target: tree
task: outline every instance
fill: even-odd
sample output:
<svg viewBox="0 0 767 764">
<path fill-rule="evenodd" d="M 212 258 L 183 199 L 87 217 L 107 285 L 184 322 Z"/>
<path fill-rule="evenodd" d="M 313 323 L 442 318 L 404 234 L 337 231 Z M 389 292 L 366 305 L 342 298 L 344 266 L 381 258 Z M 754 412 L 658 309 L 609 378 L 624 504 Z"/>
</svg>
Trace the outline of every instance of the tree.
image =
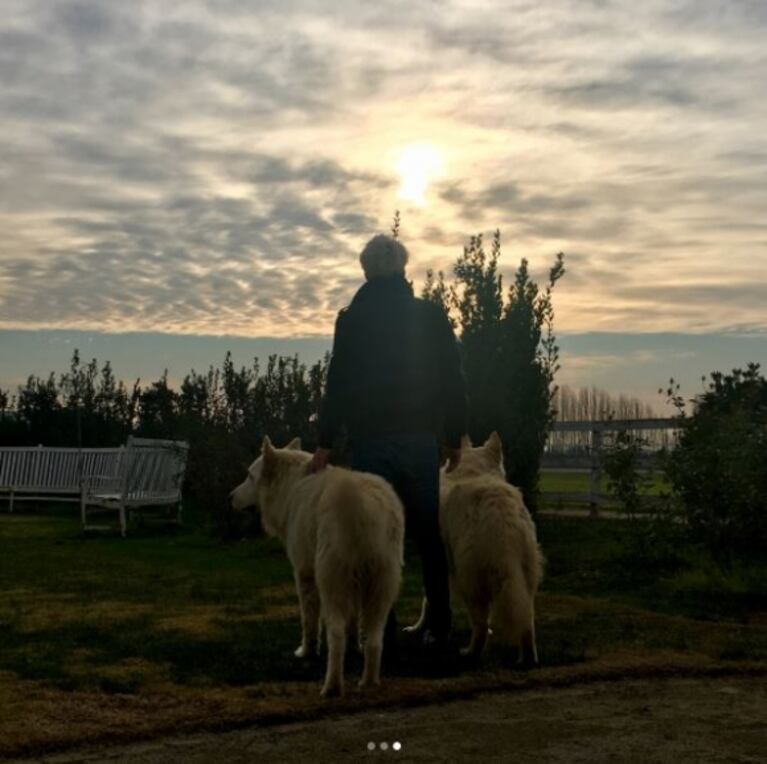
<svg viewBox="0 0 767 764">
<path fill-rule="evenodd" d="M 138 429 L 141 436 L 174 439 L 178 436 L 178 406 L 179 394 L 169 386 L 167 368 L 161 377 L 140 393 L 138 416 Z"/>
<path fill-rule="evenodd" d="M 750 363 L 745 370 L 735 369 L 729 374 L 713 372 L 707 390 L 693 400 L 693 414 L 687 417 L 685 404 L 672 380 L 667 394 L 679 411 L 680 432 L 678 445 L 669 455 L 667 473 L 676 494 L 681 498 L 691 532 L 716 555 L 725 559 L 737 553 L 762 553 L 767 545 L 767 471 L 764 460 L 767 443 L 767 381 L 761 374 L 759 364 Z"/>
<path fill-rule="evenodd" d="M 522 489 L 528 507 L 537 507 L 538 472 L 547 434 L 554 415 L 552 402 L 555 392 L 554 377 L 559 368 L 557 346 L 553 328 L 554 314 L 551 290 L 564 274 L 564 255 L 558 253 L 543 290 L 530 277 L 527 259 L 522 260 L 515 274 L 514 280 L 504 299 L 503 279 L 498 266 L 501 250 L 500 231 L 495 231 L 490 252 L 486 254 L 482 235 L 473 236 L 453 267 L 453 283 L 447 284 L 443 273 L 428 272 L 421 296 L 442 306 L 459 331 L 461 351 L 470 407 L 470 435 L 475 442 L 481 442 L 495 429 L 503 439 L 508 480 Z"/>
</svg>

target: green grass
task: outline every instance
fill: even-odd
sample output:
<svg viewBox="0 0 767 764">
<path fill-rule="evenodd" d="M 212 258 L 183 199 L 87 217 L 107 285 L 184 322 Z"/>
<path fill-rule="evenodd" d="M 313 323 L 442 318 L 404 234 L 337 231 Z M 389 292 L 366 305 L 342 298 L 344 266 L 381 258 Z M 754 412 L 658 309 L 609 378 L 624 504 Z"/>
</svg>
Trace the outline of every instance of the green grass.
<svg viewBox="0 0 767 764">
<path fill-rule="evenodd" d="M 620 521 L 547 517 L 538 519 L 539 540 L 548 559 L 542 591 L 593 598 L 703 621 L 731 620 L 737 622 L 747 622 L 767 610 L 767 561 L 747 561 L 724 569 L 706 553 L 697 547 L 678 541 L 671 559 L 658 562 L 640 557 L 628 541 L 630 533 L 642 533 L 646 526 L 640 519 L 635 527 Z"/>
<path fill-rule="evenodd" d="M 542 472 L 540 478 L 540 490 L 546 492 L 564 492 L 585 493 L 589 491 L 589 484 L 590 476 L 588 472 L 576 472 L 561 470 L 562 471 Z M 658 496 L 669 488 L 661 473 L 656 472 L 649 475 L 649 484 L 645 495 L 652 496 Z M 600 487 L 601 493 L 607 495 L 609 491 L 607 478 L 602 476 Z"/>
<path fill-rule="evenodd" d="M 277 696 L 288 709 L 307 693 L 289 689 L 291 682 L 318 685 L 324 669 L 320 661 L 293 658 L 300 630 L 291 570 L 280 543 L 264 537 L 225 544 L 196 528 L 164 529 L 152 526 L 134 528 L 127 539 L 106 535 L 83 537 L 72 506 L 53 511 L 0 516 L 0 718 L 0 737 L 13 733 L 19 751 L 32 739 L 77 739 L 77 729 L 59 723 L 61 705 L 99 692 L 101 697 L 114 696 L 125 714 L 125 696 L 146 704 L 153 698 L 174 698 L 172 712 L 191 719 L 210 714 L 209 708 L 183 711 L 190 698 L 217 698 L 216 703 L 259 698 L 270 707 Z M 673 565 L 656 569 L 626 552 L 626 522 L 539 517 L 539 538 L 548 563 L 537 607 L 538 643 L 544 667 L 573 667 L 609 656 L 682 653 L 712 661 L 767 659 L 767 564 L 722 570 L 694 549 L 682 549 Z M 397 614 L 402 625 L 414 621 L 420 608 L 421 586 L 417 563 L 410 549 Z M 509 653 L 492 644 L 483 661 L 482 674 L 457 662 L 446 673 L 481 682 L 508 667 Z M 417 655 L 404 644 L 399 664 L 385 668 L 390 685 L 425 676 Z M 465 644 L 470 629 L 462 606 L 456 602 L 454 641 Z M 53 693 L 42 711 L 23 683 L 31 681 Z M 50 720 L 26 734 L 22 722 L 32 713 Z M 144 705 L 134 718 L 135 729 L 146 729 Z M 360 657 L 350 656 L 349 675 L 359 674 Z"/>
<path fill-rule="evenodd" d="M 135 691 L 158 677 L 177 684 L 228 686 L 318 676 L 318 668 L 292 659 L 299 632 L 290 566 L 278 541 L 262 538 L 226 544 L 195 530 L 138 529 L 126 540 L 111 536 L 83 537 L 70 508 L 53 514 L 0 516 L 0 542 L 3 548 L 0 577 L 0 667 L 23 678 L 48 680 L 60 688 L 100 687 L 105 690 Z M 583 659 L 585 645 L 597 653 L 619 647 L 624 643 L 677 647 L 681 639 L 666 633 L 666 625 L 628 615 L 627 608 L 677 614 L 702 621 L 731 620 L 734 643 L 728 637 L 728 649 L 756 659 L 767 656 L 764 634 L 754 643 L 747 619 L 754 610 L 767 609 L 763 571 L 738 570 L 726 574 L 702 557 L 690 554 L 671 571 L 654 573 L 625 557 L 622 534 L 627 530 L 621 522 L 540 518 L 539 537 L 547 558 L 539 632 L 548 663 L 558 665 Z M 416 562 L 410 553 L 398 614 L 403 624 L 416 617 L 421 588 Z M 572 598 L 565 613 L 550 621 L 546 619 L 545 597 Z M 462 608 L 457 607 L 456 640 L 466 639 L 468 627 Z M 417 666 L 405 662 L 398 669 L 404 674 L 417 673 Z"/>
</svg>

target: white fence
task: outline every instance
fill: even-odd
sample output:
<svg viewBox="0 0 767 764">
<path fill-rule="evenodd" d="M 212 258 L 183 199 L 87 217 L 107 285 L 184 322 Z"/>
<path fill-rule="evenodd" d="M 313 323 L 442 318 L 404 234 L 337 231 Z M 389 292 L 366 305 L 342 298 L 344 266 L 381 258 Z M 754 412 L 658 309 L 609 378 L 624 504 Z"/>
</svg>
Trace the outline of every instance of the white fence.
<svg viewBox="0 0 767 764">
<path fill-rule="evenodd" d="M 556 421 L 552 427 L 552 432 L 573 432 L 590 433 L 590 446 L 588 454 L 578 454 L 569 458 L 565 455 L 544 455 L 541 472 L 557 473 L 568 472 L 572 473 L 589 474 L 589 491 L 543 491 L 541 495 L 547 505 L 573 503 L 589 505 L 592 516 L 598 516 L 599 507 L 610 502 L 610 497 L 601 493 L 602 469 L 601 454 L 605 432 L 636 432 L 666 430 L 676 430 L 679 426 L 678 420 L 673 418 L 653 418 L 646 419 L 580 421 Z M 648 496 L 648 502 L 654 500 Z"/>
</svg>

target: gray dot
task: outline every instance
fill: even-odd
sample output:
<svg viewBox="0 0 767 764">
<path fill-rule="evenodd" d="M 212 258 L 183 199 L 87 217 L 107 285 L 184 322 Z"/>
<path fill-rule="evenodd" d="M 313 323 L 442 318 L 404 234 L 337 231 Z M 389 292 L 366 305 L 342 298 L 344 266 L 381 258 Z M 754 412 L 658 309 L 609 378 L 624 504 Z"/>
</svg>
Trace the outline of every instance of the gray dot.
<svg viewBox="0 0 767 764">
<path fill-rule="evenodd" d="M 381 742 L 379 747 L 380 747 L 381 750 L 384 751 L 388 750 L 388 746 L 389 747 L 387 742 Z"/>
<path fill-rule="evenodd" d="M 374 742 L 370 741 L 372 742 L 368 742 L 367 747 L 368 750 L 371 751 L 375 750 L 376 746 Z"/>
</svg>

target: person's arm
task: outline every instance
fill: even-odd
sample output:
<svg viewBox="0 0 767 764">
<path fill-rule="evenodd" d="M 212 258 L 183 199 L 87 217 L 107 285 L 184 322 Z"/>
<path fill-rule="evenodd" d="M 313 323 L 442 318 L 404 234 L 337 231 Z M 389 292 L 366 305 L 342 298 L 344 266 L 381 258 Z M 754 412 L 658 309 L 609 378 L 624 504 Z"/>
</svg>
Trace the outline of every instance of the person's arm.
<svg viewBox="0 0 767 764">
<path fill-rule="evenodd" d="M 328 369 L 325 392 L 320 407 L 318 426 L 319 435 L 318 440 L 319 449 L 329 452 L 335 438 L 344 422 L 344 411 L 345 401 L 351 369 L 351 358 L 348 325 L 348 319 L 342 310 L 336 321 L 333 347 Z"/>
<path fill-rule="evenodd" d="M 467 432 L 468 422 L 468 410 L 465 381 L 462 370 L 459 349 L 452 327 L 446 315 L 440 310 L 437 326 L 438 342 L 440 362 L 440 373 L 443 387 L 444 425 L 445 444 L 450 452 L 448 470 L 456 466 L 462 438 Z"/>
</svg>

